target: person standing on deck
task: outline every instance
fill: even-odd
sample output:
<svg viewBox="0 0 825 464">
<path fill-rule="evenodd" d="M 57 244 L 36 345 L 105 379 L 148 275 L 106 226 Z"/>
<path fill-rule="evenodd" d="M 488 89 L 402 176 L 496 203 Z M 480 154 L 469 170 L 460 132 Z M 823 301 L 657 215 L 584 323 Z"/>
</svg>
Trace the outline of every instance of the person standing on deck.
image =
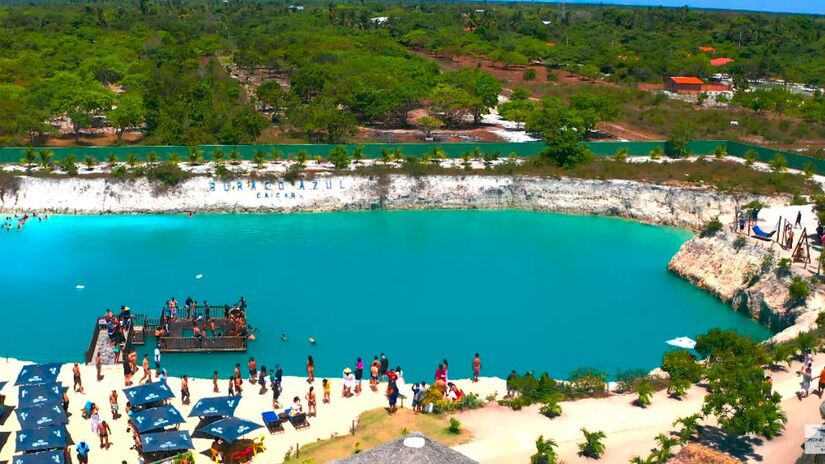
<svg viewBox="0 0 825 464">
<path fill-rule="evenodd" d="M 473 369 L 473 382 L 478 382 L 479 380 L 479 376 L 481 368 L 481 362 L 480 358 L 479 353 L 475 353 L 475 357 L 474 357 L 472 365 Z"/>
</svg>

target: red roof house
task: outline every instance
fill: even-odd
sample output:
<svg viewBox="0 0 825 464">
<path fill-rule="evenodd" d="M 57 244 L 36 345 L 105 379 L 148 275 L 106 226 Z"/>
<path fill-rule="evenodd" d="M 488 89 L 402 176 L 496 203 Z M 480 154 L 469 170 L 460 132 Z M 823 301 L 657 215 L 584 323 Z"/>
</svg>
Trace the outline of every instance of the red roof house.
<svg viewBox="0 0 825 464">
<path fill-rule="evenodd" d="M 710 60 L 710 64 L 715 67 L 717 67 L 725 65 L 733 62 L 736 61 L 732 59 L 727 57 L 721 57 Z"/>
<path fill-rule="evenodd" d="M 708 53 L 712 53 L 716 52 L 716 48 L 709 46 L 701 46 L 697 48 L 700 50 L 700 51 Z"/>
<path fill-rule="evenodd" d="M 678 76 L 666 78 L 665 81 L 665 90 L 678 93 L 683 92 L 700 91 L 704 82 L 700 79 L 696 77 Z"/>
</svg>

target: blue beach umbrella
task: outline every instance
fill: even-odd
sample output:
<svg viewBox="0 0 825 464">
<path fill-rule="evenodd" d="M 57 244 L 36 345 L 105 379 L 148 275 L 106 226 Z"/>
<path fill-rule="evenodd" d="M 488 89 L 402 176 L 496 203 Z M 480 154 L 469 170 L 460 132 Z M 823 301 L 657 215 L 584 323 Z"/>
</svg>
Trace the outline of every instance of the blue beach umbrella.
<svg viewBox="0 0 825 464">
<path fill-rule="evenodd" d="M 134 406 L 140 406 L 175 397 L 171 390 L 165 382 L 154 382 L 124 389 L 123 391 L 128 401 Z"/>
<path fill-rule="evenodd" d="M 17 432 L 16 445 L 16 452 L 23 452 L 40 451 L 66 447 L 67 441 L 67 433 L 65 427 L 63 425 L 22 430 Z"/>
<path fill-rule="evenodd" d="M 8 382 L 6 381 L 0 381 L 0 390 L 2 390 Z"/>
<path fill-rule="evenodd" d="M 163 451 L 173 451 L 193 449 L 194 447 L 189 432 L 183 431 L 166 431 L 168 432 L 148 433 L 140 436 L 143 452 L 147 453 Z"/>
<path fill-rule="evenodd" d="M 147 409 L 141 412 L 133 413 L 130 419 L 139 434 L 152 430 L 157 430 L 162 429 L 168 426 L 184 423 L 185 421 L 180 412 L 174 407 L 170 405 L 163 406 Z"/>
<path fill-rule="evenodd" d="M 262 427 L 261 425 L 247 420 L 235 417 L 229 417 L 212 423 L 199 429 L 199 431 L 222 439 L 230 443 L 235 441 L 247 433 Z"/>
<path fill-rule="evenodd" d="M 41 406 L 37 406 L 26 408 L 19 408 L 15 410 L 21 429 L 28 429 L 56 425 L 63 425 L 68 423 L 68 417 L 61 404 L 57 403 L 51 403 Z"/>
<path fill-rule="evenodd" d="M 35 406 L 56 403 L 61 403 L 63 399 L 62 385 L 56 383 L 47 385 L 27 385 L 19 387 L 18 394 L 18 408 L 27 408 Z"/>
<path fill-rule="evenodd" d="M 188 417 L 225 417 L 232 416 L 242 397 L 235 397 L 225 396 L 221 397 L 204 398 L 198 401 L 193 407 Z"/>
<path fill-rule="evenodd" d="M 41 364 L 29 365 L 22 367 L 15 383 L 15 386 L 35 384 L 50 384 L 57 383 L 57 377 L 60 371 L 61 365 L 56 363 L 51 363 L 47 364 Z"/>
<path fill-rule="evenodd" d="M 12 458 L 11 464 L 65 464 L 64 455 L 62 451 L 45 451 L 41 452 L 21 455 Z"/>
</svg>

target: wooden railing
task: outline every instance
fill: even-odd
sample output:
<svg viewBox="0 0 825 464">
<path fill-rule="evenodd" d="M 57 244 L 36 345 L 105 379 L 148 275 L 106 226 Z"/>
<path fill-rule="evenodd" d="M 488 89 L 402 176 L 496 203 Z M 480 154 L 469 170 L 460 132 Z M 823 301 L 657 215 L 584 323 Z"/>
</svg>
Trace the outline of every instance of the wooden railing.
<svg viewBox="0 0 825 464">
<path fill-rule="evenodd" d="M 99 322 L 99 319 L 95 319 L 94 331 L 91 339 L 89 347 L 85 353 L 85 361 L 87 364 L 92 362 L 99 337 L 100 332 L 102 327 Z"/>
<path fill-rule="evenodd" d="M 193 337 L 163 337 L 159 339 L 161 351 L 168 352 L 195 351 L 245 351 L 247 346 L 247 337 L 222 336 L 213 338 L 197 339 Z"/>
<path fill-rule="evenodd" d="M 210 305 L 208 313 L 209 318 L 216 319 L 220 319 L 225 318 L 225 306 L 227 306 L 230 310 L 234 305 Z M 183 306 L 178 306 L 176 313 L 176 317 L 179 319 L 185 319 L 187 315 L 186 308 Z M 203 305 L 199 305 L 195 311 L 197 315 L 205 317 L 206 315 L 205 307 Z M 187 318 L 192 318 L 191 315 Z"/>
</svg>

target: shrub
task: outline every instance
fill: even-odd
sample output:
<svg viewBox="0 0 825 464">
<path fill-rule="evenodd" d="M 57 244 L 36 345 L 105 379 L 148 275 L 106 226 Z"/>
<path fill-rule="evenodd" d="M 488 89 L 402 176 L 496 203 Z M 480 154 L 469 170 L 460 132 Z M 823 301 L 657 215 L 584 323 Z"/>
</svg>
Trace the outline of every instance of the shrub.
<svg viewBox="0 0 825 464">
<path fill-rule="evenodd" d="M 800 303 L 804 301 L 810 294 L 810 289 L 809 285 L 807 281 L 798 276 L 794 276 L 790 285 L 789 286 L 789 291 L 791 302 L 796 303 Z"/>
<path fill-rule="evenodd" d="M 791 205 L 801 206 L 802 205 L 806 205 L 808 204 L 808 200 L 803 196 L 797 193 L 795 193 L 792 198 L 791 203 Z"/>
<path fill-rule="evenodd" d="M 701 380 L 703 373 L 703 366 L 697 362 L 694 356 L 685 350 L 673 350 L 667 352 L 663 355 L 662 366 L 662 370 L 669 374 L 671 380 L 684 379 L 692 383 L 696 383 Z"/>
<path fill-rule="evenodd" d="M 127 169 L 123 166 L 118 166 L 113 169 L 112 169 L 111 173 L 113 178 L 121 180 L 126 178 L 128 174 L 128 173 Z"/>
<path fill-rule="evenodd" d="M 641 369 L 634 369 L 636 370 L 618 371 L 615 376 L 615 380 L 616 384 L 615 391 L 619 393 L 626 393 L 634 390 L 639 383 L 648 378 L 648 373 Z"/>
<path fill-rule="evenodd" d="M 689 416 L 679 418 L 674 421 L 673 426 L 681 425 L 681 429 L 677 432 L 681 441 L 685 443 L 693 438 L 698 433 L 703 429 L 699 422 L 702 418 L 701 414 L 697 413 Z"/>
<path fill-rule="evenodd" d="M 787 159 L 780 154 L 776 154 L 770 161 L 769 164 L 772 170 L 776 172 L 780 172 L 784 171 L 787 167 Z"/>
<path fill-rule="evenodd" d="M 763 257 L 763 259 L 760 265 L 760 272 L 763 274 L 769 273 L 775 264 L 775 254 L 771 251 Z"/>
<path fill-rule="evenodd" d="M 451 433 L 455 434 L 459 434 L 461 431 L 461 422 L 454 417 L 451 417 L 449 422 L 448 431 Z"/>
<path fill-rule="evenodd" d="M 330 153 L 329 160 L 333 165 L 336 170 L 340 170 L 344 169 L 348 167 L 350 163 L 350 159 L 345 148 L 345 147 L 339 145 L 333 148 Z"/>
<path fill-rule="evenodd" d="M 595 459 L 599 459 L 605 451 L 605 446 L 603 441 L 606 437 L 605 433 L 601 431 L 591 432 L 584 428 L 581 429 L 584 436 L 584 441 L 578 445 L 579 449 L 579 456 L 583 456 Z"/>
<path fill-rule="evenodd" d="M 777 266 L 781 271 L 785 272 L 789 271 L 792 262 L 790 258 L 782 258 L 778 261 Z"/>
<path fill-rule="evenodd" d="M 649 154 L 651 158 L 655 160 L 660 158 L 663 156 L 664 152 L 662 148 L 662 147 L 657 145 L 651 150 Z"/>
<path fill-rule="evenodd" d="M 723 224 L 720 222 L 718 217 L 717 217 L 707 223 L 703 228 L 700 235 L 703 237 L 713 236 L 723 228 Z"/>
<path fill-rule="evenodd" d="M 579 368 L 570 374 L 569 382 L 574 394 L 596 394 L 605 392 L 607 382 L 607 374 L 597 369 L 589 368 Z"/>
<path fill-rule="evenodd" d="M 614 155 L 614 160 L 619 162 L 623 162 L 627 160 L 628 156 L 628 150 L 625 148 L 619 148 Z"/>
<path fill-rule="evenodd" d="M 531 68 L 530 69 L 526 69 L 523 73 L 523 80 L 527 81 L 531 81 L 536 79 L 537 75 L 536 70 Z"/>
<path fill-rule="evenodd" d="M 747 151 L 746 151 L 743 157 L 745 160 L 747 165 L 753 165 L 758 159 L 757 153 L 752 149 L 751 149 Z"/>
<path fill-rule="evenodd" d="M 73 176 L 77 175 L 78 173 L 75 156 L 71 154 L 68 154 L 65 159 L 62 160 L 59 164 L 60 169 L 67 173 L 68 175 Z"/>
<path fill-rule="evenodd" d="M 283 176 L 283 180 L 293 185 L 298 180 L 302 177 L 303 164 L 299 162 L 290 165 L 286 172 Z"/>
<path fill-rule="evenodd" d="M 726 149 L 723 145 L 719 145 L 715 147 L 714 151 L 714 155 L 717 159 L 721 159 L 727 155 Z"/>
<path fill-rule="evenodd" d="M 747 241 L 746 237 L 740 235 L 734 240 L 733 244 L 733 248 L 738 251 L 739 250 L 743 248 L 747 243 Z"/>
<path fill-rule="evenodd" d="M 683 378 L 678 378 L 673 380 L 672 380 L 668 386 L 667 391 L 668 394 L 675 398 L 680 398 L 686 395 L 687 391 L 690 387 L 692 383 L 688 380 Z"/>
<path fill-rule="evenodd" d="M 818 315 L 816 320 L 817 326 L 821 328 L 821 327 L 825 326 L 825 311 L 820 311 Z"/>
<path fill-rule="evenodd" d="M 175 186 L 187 178 L 189 176 L 174 163 L 172 161 L 162 164 L 147 171 L 147 178 L 151 181 L 155 181 L 167 186 Z"/>
<path fill-rule="evenodd" d="M 540 408 L 539 412 L 549 418 L 553 418 L 558 416 L 562 414 L 562 408 L 559 403 L 564 399 L 563 395 L 559 393 L 554 393 L 546 398 L 543 405 Z"/>
<path fill-rule="evenodd" d="M 651 383 L 646 379 L 640 382 L 636 387 L 635 390 L 638 396 L 636 402 L 637 405 L 644 407 L 651 404 L 651 399 L 652 395 L 655 391 Z"/>
</svg>

